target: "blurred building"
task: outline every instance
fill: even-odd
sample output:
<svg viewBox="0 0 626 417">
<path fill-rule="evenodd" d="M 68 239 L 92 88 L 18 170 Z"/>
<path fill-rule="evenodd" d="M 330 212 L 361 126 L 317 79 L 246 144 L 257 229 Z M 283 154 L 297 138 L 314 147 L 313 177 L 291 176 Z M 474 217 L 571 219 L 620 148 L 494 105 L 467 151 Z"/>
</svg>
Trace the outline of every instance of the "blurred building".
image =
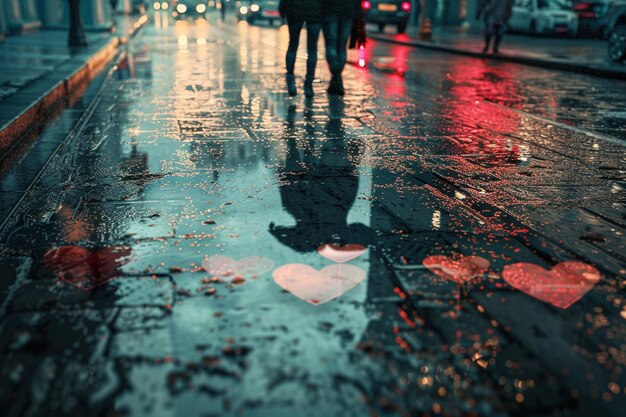
<svg viewBox="0 0 626 417">
<path fill-rule="evenodd" d="M 54 29 L 67 30 L 69 26 L 69 2 L 65 0 L 0 0 L 0 41 L 6 37 L 40 29 Z M 114 25 L 113 13 L 111 0 L 81 0 L 81 15 L 85 29 L 94 31 L 103 30 L 111 30 Z M 133 4 L 132 0 L 122 0 L 118 2 L 123 8 L 125 3 Z"/>
</svg>

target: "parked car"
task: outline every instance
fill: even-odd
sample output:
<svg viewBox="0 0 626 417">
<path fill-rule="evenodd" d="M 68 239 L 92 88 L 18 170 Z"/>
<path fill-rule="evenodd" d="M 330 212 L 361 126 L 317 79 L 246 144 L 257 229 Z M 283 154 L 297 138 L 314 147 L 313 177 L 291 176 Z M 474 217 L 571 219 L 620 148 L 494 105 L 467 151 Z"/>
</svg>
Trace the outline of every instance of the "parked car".
<svg viewBox="0 0 626 417">
<path fill-rule="evenodd" d="M 237 14 L 239 21 L 244 20 L 252 24 L 253 23 L 260 20 L 267 20 L 271 26 L 276 22 L 282 22 L 279 10 L 279 0 L 252 0 L 250 1 L 239 1 Z"/>
<path fill-rule="evenodd" d="M 172 15 L 177 19 L 193 19 L 201 17 L 204 18 L 207 12 L 207 6 L 206 1 L 200 0 L 179 0 L 173 8 Z"/>
<path fill-rule="evenodd" d="M 611 4 L 609 11 L 607 12 L 608 42 L 608 53 L 611 60 L 615 62 L 624 62 L 626 59 L 626 1 L 616 1 Z"/>
<path fill-rule="evenodd" d="M 509 29 L 513 31 L 526 32 L 537 34 L 568 34 L 573 35 L 577 33 L 578 27 L 578 17 L 570 7 L 560 0 L 515 0 L 511 18 L 509 22 Z"/>
<path fill-rule="evenodd" d="M 361 4 L 365 17 L 365 22 L 377 24 L 380 31 L 384 31 L 386 25 L 391 24 L 395 25 L 398 33 L 405 33 L 408 22 L 412 5 L 410 1 L 402 0 L 363 0 Z"/>
<path fill-rule="evenodd" d="M 579 20 L 578 31 L 579 35 L 602 37 L 607 37 L 607 13 L 612 0 L 578 0 L 573 7 L 574 12 L 578 15 Z"/>
</svg>

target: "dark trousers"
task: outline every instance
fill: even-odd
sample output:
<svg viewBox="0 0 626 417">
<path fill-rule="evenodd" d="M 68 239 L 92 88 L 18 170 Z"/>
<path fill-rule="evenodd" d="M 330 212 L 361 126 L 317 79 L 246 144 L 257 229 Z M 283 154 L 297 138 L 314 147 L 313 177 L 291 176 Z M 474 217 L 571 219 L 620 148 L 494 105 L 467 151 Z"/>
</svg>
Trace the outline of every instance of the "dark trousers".
<svg viewBox="0 0 626 417">
<path fill-rule="evenodd" d="M 506 24 L 495 23 L 485 22 L 485 49 L 488 49 L 492 38 L 495 36 L 494 45 L 494 49 L 497 50 L 506 31 Z"/>
<path fill-rule="evenodd" d="M 341 74 L 346 63 L 347 57 L 347 44 L 352 30 L 353 20 L 349 19 L 335 17 L 331 17 L 324 23 L 323 28 L 326 50 L 326 57 L 330 70 L 333 75 Z"/>
<path fill-rule="evenodd" d="M 307 30 L 307 68 L 306 77 L 307 81 L 312 81 L 315 77 L 315 73 L 317 62 L 318 46 L 318 42 L 321 29 L 321 23 L 314 23 L 306 22 Z M 288 74 L 294 74 L 294 70 L 300 38 L 300 34 L 304 26 L 305 22 L 301 21 L 293 21 L 288 19 L 289 39 L 289 44 L 286 56 L 286 66 Z"/>
</svg>

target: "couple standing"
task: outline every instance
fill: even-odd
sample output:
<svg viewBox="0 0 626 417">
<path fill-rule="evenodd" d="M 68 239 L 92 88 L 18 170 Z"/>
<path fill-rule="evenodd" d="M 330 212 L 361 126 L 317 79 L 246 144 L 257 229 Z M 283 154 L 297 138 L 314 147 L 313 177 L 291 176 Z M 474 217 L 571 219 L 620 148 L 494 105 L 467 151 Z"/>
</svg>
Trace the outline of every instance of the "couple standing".
<svg viewBox="0 0 626 417">
<path fill-rule="evenodd" d="M 297 90 L 294 70 L 301 31 L 306 23 L 307 33 L 307 69 L 304 87 L 304 95 L 311 98 L 314 94 L 313 84 L 317 62 L 317 49 L 320 31 L 323 31 L 325 41 L 326 57 L 332 76 L 330 84 L 327 90 L 328 94 L 344 95 L 345 91 L 343 86 L 342 73 L 347 57 L 347 44 L 353 28 L 353 21 L 361 15 L 360 0 L 281 0 L 280 7 L 281 15 L 286 19 L 289 31 L 289 44 L 286 56 L 287 73 L 286 78 L 288 94 L 292 96 L 297 95 Z"/>
</svg>

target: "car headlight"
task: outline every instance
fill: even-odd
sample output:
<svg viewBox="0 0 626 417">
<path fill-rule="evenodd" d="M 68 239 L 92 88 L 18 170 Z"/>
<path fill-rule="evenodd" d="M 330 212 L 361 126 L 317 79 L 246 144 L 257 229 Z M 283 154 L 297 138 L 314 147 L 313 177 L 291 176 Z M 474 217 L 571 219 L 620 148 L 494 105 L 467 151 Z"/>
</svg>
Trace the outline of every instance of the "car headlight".
<svg viewBox="0 0 626 417">
<path fill-rule="evenodd" d="M 160 2 L 156 2 L 153 4 L 153 8 L 156 10 L 160 10 L 161 8 L 161 4 Z"/>
<path fill-rule="evenodd" d="M 200 14 L 204 13 L 206 10 L 206 5 L 201 3 L 196 6 L 196 12 Z"/>
<path fill-rule="evenodd" d="M 162 10 L 166 10 L 170 7 L 169 6 L 168 2 L 162 2 L 161 4 L 161 8 Z"/>
<path fill-rule="evenodd" d="M 250 11 L 253 12 L 258 12 L 260 9 L 259 5 L 255 4 L 252 4 L 250 7 Z"/>
<path fill-rule="evenodd" d="M 245 6 L 241 6 L 239 10 L 240 14 L 244 15 L 248 13 L 248 8 Z"/>
<path fill-rule="evenodd" d="M 176 11 L 181 14 L 182 14 L 186 13 L 187 9 L 187 7 L 185 4 L 181 3 L 178 3 L 176 7 Z"/>
</svg>

